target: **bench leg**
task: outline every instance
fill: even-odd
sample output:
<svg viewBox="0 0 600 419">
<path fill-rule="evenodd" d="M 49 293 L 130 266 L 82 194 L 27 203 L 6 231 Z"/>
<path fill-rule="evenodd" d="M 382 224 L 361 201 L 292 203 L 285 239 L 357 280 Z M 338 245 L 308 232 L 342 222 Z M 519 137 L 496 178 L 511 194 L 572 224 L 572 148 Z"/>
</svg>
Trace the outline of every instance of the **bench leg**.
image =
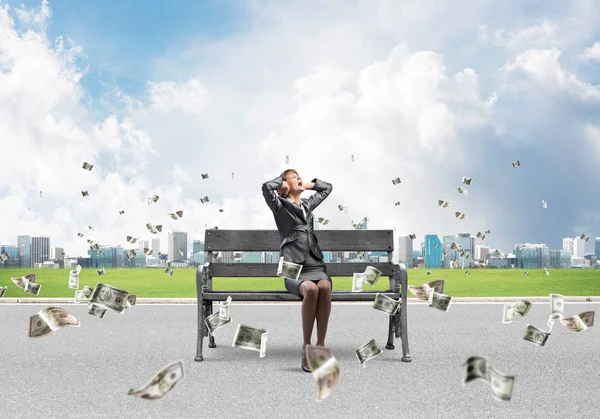
<svg viewBox="0 0 600 419">
<path fill-rule="evenodd" d="M 389 316 L 389 324 L 388 339 L 387 343 L 385 347 L 386 349 L 391 350 L 395 349 L 394 342 L 393 344 L 394 330 L 394 316 Z"/>
<path fill-rule="evenodd" d="M 211 348 L 216 348 L 217 344 L 216 346 L 214 335 L 210 333 L 209 338 L 209 342 L 208 347 Z M 207 314 L 208 312 L 207 316 L 213 314 L 213 301 L 209 301 L 211 302 L 207 302 L 206 308 Z"/>
<path fill-rule="evenodd" d="M 197 305 L 198 315 L 197 313 L 198 321 L 197 350 L 195 360 L 197 362 L 203 361 L 202 349 L 203 347 L 203 340 L 205 332 L 205 307 L 203 299 L 202 286 L 202 277 L 197 270 L 196 276 L 197 294 Z"/>
<path fill-rule="evenodd" d="M 409 352 L 409 348 L 407 332 L 407 309 L 406 294 L 405 290 L 408 288 L 403 285 L 402 302 L 400 309 L 400 317 L 399 321 L 400 325 L 400 330 L 403 356 L 402 359 L 403 362 L 411 362 L 412 360 Z"/>
<path fill-rule="evenodd" d="M 205 325 L 204 321 L 205 317 L 205 306 L 201 294 L 199 294 L 198 303 L 197 302 L 198 308 L 198 328 L 197 347 L 197 351 L 195 359 L 196 363 L 197 362 L 203 361 L 202 348 L 203 350 L 203 340 L 205 332 Z"/>
</svg>

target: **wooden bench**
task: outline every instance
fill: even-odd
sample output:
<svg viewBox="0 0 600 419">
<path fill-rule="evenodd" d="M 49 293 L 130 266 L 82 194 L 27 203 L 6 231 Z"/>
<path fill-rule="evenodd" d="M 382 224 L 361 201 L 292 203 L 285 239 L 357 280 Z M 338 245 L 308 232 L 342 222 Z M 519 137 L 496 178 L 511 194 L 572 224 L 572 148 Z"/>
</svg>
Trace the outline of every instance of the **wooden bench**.
<svg viewBox="0 0 600 419">
<path fill-rule="evenodd" d="M 216 347 L 214 336 L 209 336 L 205 321 L 206 317 L 213 313 L 213 302 L 218 301 L 225 301 L 230 294 L 233 302 L 240 301 L 300 301 L 299 297 L 284 291 L 213 291 L 212 286 L 212 277 L 275 277 L 279 260 L 274 263 L 213 263 L 213 252 L 232 251 L 280 251 L 279 247 L 281 240 L 277 230 L 231 230 L 209 229 L 205 235 L 205 250 L 207 254 L 207 263 L 198 267 L 196 274 L 198 318 L 198 331 L 196 361 L 203 361 L 203 338 L 209 337 L 209 348 Z M 393 230 L 314 230 L 322 251 L 388 251 L 388 263 L 327 263 L 327 271 L 331 277 L 350 276 L 354 273 L 363 272 L 367 266 L 372 266 L 382 271 L 382 276 L 389 276 L 389 290 L 380 292 L 396 300 L 402 298 L 401 305 L 395 316 L 390 316 L 386 349 L 394 349 L 394 336 L 402 340 L 403 362 L 411 362 L 407 333 L 407 294 L 408 290 L 407 271 L 405 265 L 392 262 L 393 242 Z M 331 301 L 374 301 L 377 291 L 369 291 L 370 285 L 366 284 L 363 292 L 341 291 L 332 291 Z M 282 287 L 285 279 L 280 278 Z"/>
</svg>

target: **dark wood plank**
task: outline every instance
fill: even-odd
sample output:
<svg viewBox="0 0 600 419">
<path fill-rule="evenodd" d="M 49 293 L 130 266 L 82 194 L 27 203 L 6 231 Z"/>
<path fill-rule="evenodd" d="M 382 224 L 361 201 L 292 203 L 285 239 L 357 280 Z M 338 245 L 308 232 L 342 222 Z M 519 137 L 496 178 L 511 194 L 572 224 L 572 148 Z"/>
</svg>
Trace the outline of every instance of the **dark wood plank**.
<svg viewBox="0 0 600 419">
<path fill-rule="evenodd" d="M 314 230 L 320 246 L 323 251 L 394 251 L 393 230 Z M 205 251 L 280 251 L 281 238 L 277 230 L 218 230 L 210 229 L 205 231 Z"/>
<path fill-rule="evenodd" d="M 209 277 L 276 277 L 278 264 L 272 263 L 211 263 L 209 269 Z M 378 263 L 372 262 L 370 263 L 326 263 L 327 271 L 331 277 L 346 276 L 352 276 L 353 273 L 364 272 L 367 266 L 372 266 L 382 271 L 382 276 L 389 276 L 394 275 L 395 269 L 391 262 Z"/>
<path fill-rule="evenodd" d="M 203 294 L 204 301 L 225 301 L 231 295 L 233 302 L 240 301 L 300 301 L 300 298 L 285 291 L 210 291 Z M 331 296 L 331 301 L 374 301 L 377 292 L 364 292 L 332 291 Z M 386 291 L 379 292 L 396 300 L 400 299 L 400 294 Z"/>
</svg>

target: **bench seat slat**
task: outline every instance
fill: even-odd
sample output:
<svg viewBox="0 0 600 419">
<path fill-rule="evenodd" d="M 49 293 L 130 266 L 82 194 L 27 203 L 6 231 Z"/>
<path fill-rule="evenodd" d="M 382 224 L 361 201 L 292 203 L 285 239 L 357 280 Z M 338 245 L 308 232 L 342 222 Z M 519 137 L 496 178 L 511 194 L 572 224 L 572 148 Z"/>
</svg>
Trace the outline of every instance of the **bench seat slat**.
<svg viewBox="0 0 600 419">
<path fill-rule="evenodd" d="M 276 277 L 278 263 L 210 263 L 209 274 L 212 277 L 274 277 L 279 278 L 283 283 L 283 278 Z M 394 273 L 394 266 L 389 262 L 369 262 L 361 263 L 326 263 L 327 271 L 331 277 L 343 277 L 341 276 L 351 277 L 353 273 L 364 272 L 367 266 L 372 266 L 382 271 L 382 276 L 392 276 Z"/>
<path fill-rule="evenodd" d="M 285 291 L 210 291 L 203 294 L 203 299 L 209 301 L 225 301 L 231 295 L 233 302 L 238 301 L 300 301 L 300 298 Z M 331 296 L 331 301 L 373 301 L 377 293 L 372 291 L 364 292 L 338 291 L 332 291 Z M 396 300 L 400 299 L 400 293 L 388 291 L 380 291 L 380 293 Z"/>
</svg>

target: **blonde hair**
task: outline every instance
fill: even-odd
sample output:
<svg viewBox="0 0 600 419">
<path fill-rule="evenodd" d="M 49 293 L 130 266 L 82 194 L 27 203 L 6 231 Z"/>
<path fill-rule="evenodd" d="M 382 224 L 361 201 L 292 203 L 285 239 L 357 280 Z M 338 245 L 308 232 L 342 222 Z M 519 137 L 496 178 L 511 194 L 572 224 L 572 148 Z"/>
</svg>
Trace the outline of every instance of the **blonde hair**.
<svg viewBox="0 0 600 419">
<path fill-rule="evenodd" d="M 282 175 L 285 181 L 286 179 L 287 181 L 287 175 L 291 173 L 294 173 L 299 176 L 298 172 L 294 169 L 286 169 L 283 173 L 282 171 Z"/>
</svg>

